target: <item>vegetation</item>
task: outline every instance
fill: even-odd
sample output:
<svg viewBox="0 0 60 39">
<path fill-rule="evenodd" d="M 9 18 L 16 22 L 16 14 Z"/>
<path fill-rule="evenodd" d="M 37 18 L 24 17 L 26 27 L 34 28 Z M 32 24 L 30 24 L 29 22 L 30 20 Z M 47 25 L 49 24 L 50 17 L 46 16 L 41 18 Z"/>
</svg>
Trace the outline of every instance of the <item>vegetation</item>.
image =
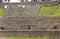
<svg viewBox="0 0 60 39">
<path fill-rule="evenodd" d="M 39 16 L 43 16 L 48 13 L 52 11 L 55 7 L 51 6 L 45 6 L 47 7 L 42 7 L 39 11 L 38 17 Z"/>
<path fill-rule="evenodd" d="M 50 39 L 48 38 L 35 38 L 23 37 L 4 37 L 2 38 L 14 39 Z"/>
<path fill-rule="evenodd" d="M 58 7 L 55 12 L 52 16 L 60 16 L 60 7 Z"/>
<path fill-rule="evenodd" d="M 0 8 L 0 16 L 4 16 L 4 9 Z"/>
</svg>

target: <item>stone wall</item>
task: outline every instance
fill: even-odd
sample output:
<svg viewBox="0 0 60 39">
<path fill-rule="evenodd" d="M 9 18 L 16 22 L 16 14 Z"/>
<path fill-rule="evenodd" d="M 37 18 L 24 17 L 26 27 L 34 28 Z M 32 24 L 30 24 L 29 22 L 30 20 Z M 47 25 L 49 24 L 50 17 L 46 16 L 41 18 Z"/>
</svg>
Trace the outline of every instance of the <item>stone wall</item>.
<svg viewBox="0 0 60 39">
<path fill-rule="evenodd" d="M 0 36 L 12 36 L 25 37 L 43 37 L 41 38 L 45 37 L 56 38 L 60 38 L 60 31 L 0 31 Z"/>
</svg>

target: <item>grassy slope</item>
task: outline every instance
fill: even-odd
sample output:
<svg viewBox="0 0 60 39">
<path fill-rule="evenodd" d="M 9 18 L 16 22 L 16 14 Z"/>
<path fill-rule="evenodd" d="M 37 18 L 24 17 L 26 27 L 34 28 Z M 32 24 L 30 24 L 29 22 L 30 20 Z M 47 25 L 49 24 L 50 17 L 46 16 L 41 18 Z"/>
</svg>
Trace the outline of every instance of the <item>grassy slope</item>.
<svg viewBox="0 0 60 39">
<path fill-rule="evenodd" d="M 4 11 L 1 7 L 0 9 L 0 16 L 3 16 L 4 15 Z"/>
<path fill-rule="evenodd" d="M 38 16 L 43 16 L 48 13 L 52 11 L 54 8 L 55 7 L 49 6 L 45 7 L 42 7 L 39 12 Z"/>
<path fill-rule="evenodd" d="M 6 38 L 13 39 L 50 39 L 48 38 L 34 38 L 22 37 L 8 37 Z"/>
<path fill-rule="evenodd" d="M 59 9 L 56 9 L 55 13 L 51 16 L 60 16 L 60 7 L 57 8 Z"/>
</svg>

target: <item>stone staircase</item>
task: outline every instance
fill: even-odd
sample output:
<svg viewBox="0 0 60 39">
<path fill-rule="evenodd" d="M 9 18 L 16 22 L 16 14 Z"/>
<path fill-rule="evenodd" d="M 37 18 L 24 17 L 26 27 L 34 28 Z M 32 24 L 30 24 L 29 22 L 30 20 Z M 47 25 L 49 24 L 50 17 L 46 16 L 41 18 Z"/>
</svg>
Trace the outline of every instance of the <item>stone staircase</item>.
<svg viewBox="0 0 60 39">
<path fill-rule="evenodd" d="M 6 16 L 9 17 L 9 16 L 13 17 L 17 17 L 21 16 L 22 12 L 21 14 L 23 8 L 17 5 L 8 5 L 8 7 L 6 11 Z"/>
<path fill-rule="evenodd" d="M 39 6 L 37 5 L 32 6 L 34 5 L 27 5 L 25 8 L 24 13 L 23 11 L 23 16 L 27 17 L 25 16 L 29 17 L 33 17 L 36 16 L 38 9 L 39 11 Z"/>
</svg>

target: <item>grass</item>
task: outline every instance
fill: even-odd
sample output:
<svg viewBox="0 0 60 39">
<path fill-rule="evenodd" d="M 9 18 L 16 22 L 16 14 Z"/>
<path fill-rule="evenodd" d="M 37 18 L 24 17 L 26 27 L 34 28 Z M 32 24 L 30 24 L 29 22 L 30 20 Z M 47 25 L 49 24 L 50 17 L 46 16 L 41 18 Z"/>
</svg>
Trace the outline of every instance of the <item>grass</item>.
<svg viewBox="0 0 60 39">
<path fill-rule="evenodd" d="M 55 13 L 51 16 L 60 16 L 60 7 L 57 8 L 59 9 L 56 9 Z"/>
<path fill-rule="evenodd" d="M 52 11 L 55 7 L 49 6 L 45 7 L 42 7 L 39 11 L 38 17 L 39 16 L 43 16 L 48 13 Z"/>
<path fill-rule="evenodd" d="M 47 38 L 26 38 L 14 37 L 10 38 L 13 39 L 49 39 Z"/>
<path fill-rule="evenodd" d="M 14 39 L 50 39 L 48 38 L 35 38 L 23 37 L 4 37 L 2 38 Z"/>
<path fill-rule="evenodd" d="M 4 9 L 0 8 L 0 16 L 4 16 Z"/>
</svg>

